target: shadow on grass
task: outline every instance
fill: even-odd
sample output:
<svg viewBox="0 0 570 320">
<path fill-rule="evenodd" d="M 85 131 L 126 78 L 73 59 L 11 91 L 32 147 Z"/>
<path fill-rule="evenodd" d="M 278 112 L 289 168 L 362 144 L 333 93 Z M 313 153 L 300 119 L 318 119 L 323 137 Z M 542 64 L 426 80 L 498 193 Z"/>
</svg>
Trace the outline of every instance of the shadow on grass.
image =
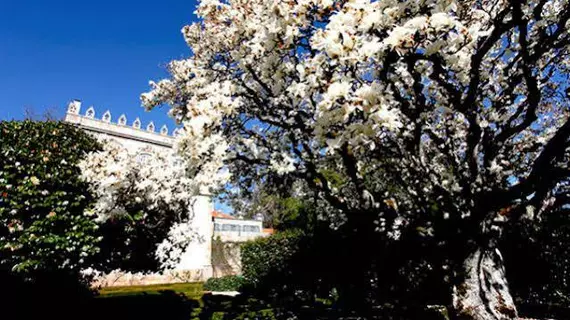
<svg viewBox="0 0 570 320">
<path fill-rule="evenodd" d="M 340 312 L 327 305 L 318 303 L 292 303 L 291 301 L 279 303 L 266 301 L 262 298 L 254 298 L 250 295 L 243 295 L 235 297 L 202 295 L 201 284 L 182 284 L 139 287 L 112 288 L 104 290 L 100 296 L 93 296 L 82 286 L 71 282 L 67 283 L 52 274 L 49 279 L 34 283 L 23 282 L 18 279 L 4 277 L 0 275 L 0 319 L 19 320 L 67 319 L 80 320 L 208 320 L 250 319 L 263 320 L 289 319 L 293 317 L 297 319 L 361 319 L 402 320 L 406 319 L 439 320 L 449 319 L 444 308 L 440 310 L 420 308 L 400 308 L 385 306 L 377 308 L 369 316 L 359 317 L 353 313 Z M 528 308 L 521 308 L 521 313 L 533 315 L 538 318 L 543 318 L 548 315 L 556 319 L 569 319 L 570 314 L 569 309 L 539 306 L 532 306 Z"/>
<path fill-rule="evenodd" d="M 69 319 L 78 320 L 159 320 L 186 320 L 193 319 L 200 310 L 201 285 L 193 284 L 188 284 L 183 288 L 179 285 L 173 286 L 174 290 L 164 290 L 166 286 L 149 287 L 146 292 L 142 289 L 134 292 L 115 292 L 111 294 L 98 296 L 83 283 L 77 281 L 78 277 L 69 274 L 52 272 L 41 274 L 35 274 L 32 280 L 0 270 L 0 319 L 13 320 L 65 320 Z"/>
<path fill-rule="evenodd" d="M 94 313 L 88 319 L 123 320 L 152 320 L 156 319 L 179 320 L 188 320 L 194 318 L 200 311 L 200 301 L 189 298 L 183 294 L 168 290 L 164 290 L 156 294 L 143 294 L 118 296 L 100 297 L 92 299 L 88 302 L 90 310 Z"/>
</svg>

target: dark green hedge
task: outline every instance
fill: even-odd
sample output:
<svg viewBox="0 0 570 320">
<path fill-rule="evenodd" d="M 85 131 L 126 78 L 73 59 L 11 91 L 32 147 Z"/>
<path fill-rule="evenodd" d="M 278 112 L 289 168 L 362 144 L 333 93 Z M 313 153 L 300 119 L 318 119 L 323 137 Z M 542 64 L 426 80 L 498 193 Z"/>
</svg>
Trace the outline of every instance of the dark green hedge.
<svg viewBox="0 0 570 320">
<path fill-rule="evenodd" d="M 301 242 L 304 236 L 302 231 L 295 229 L 291 229 L 281 232 L 279 232 L 267 238 L 261 238 L 245 243 L 242 247 L 241 251 L 242 271 L 245 278 L 255 286 L 270 275 L 289 272 L 289 261 L 299 251 Z"/>
<path fill-rule="evenodd" d="M 89 259 L 97 253 L 97 226 L 92 217 L 85 214 L 86 210 L 93 204 L 93 198 L 87 189 L 87 185 L 79 180 L 80 170 L 76 165 L 88 152 L 96 150 L 100 147 L 97 141 L 83 131 L 62 122 L 2 121 L 0 125 L 0 269 L 24 274 L 54 270 L 78 270 L 89 263 Z"/>
<path fill-rule="evenodd" d="M 206 281 L 203 287 L 205 291 L 239 291 L 246 282 L 245 278 L 235 275 L 229 275 L 231 276 L 226 276 L 218 278 L 211 278 Z"/>
</svg>

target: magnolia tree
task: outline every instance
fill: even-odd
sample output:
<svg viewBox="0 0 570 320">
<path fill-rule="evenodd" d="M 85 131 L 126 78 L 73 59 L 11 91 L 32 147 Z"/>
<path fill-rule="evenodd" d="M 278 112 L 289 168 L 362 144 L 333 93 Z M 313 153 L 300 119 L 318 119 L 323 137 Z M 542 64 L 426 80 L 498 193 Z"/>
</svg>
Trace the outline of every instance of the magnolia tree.
<svg viewBox="0 0 570 320">
<path fill-rule="evenodd" d="M 79 165 L 82 171 L 82 179 L 88 183 L 97 200 L 90 214 L 95 215 L 98 221 L 108 228 L 110 233 L 117 229 L 113 239 L 107 239 L 110 259 L 120 261 L 116 267 L 123 266 L 125 260 L 136 260 L 127 256 L 139 253 L 144 256 L 149 255 L 151 267 L 156 257 L 162 267 L 175 265 L 180 255 L 186 247 L 195 237 L 196 231 L 191 229 L 193 196 L 199 192 L 201 185 L 197 179 L 190 179 L 187 174 L 185 162 L 173 153 L 152 151 L 147 159 L 140 159 L 113 141 L 105 141 L 103 150 L 90 153 Z M 140 261 L 129 267 L 140 268 L 146 265 Z M 126 221 L 126 225 L 119 224 L 117 228 L 113 228 L 115 221 Z M 135 237 L 140 237 L 142 232 L 142 243 L 137 243 Z M 126 252 L 117 249 L 123 245 L 127 248 Z M 117 241 L 125 242 L 120 244 L 114 243 Z"/>
<path fill-rule="evenodd" d="M 147 108 L 165 103 L 171 106 L 171 115 L 185 125 L 180 147 L 194 173 L 218 170 L 222 163 L 233 173 L 232 185 L 250 187 L 271 173 L 294 175 L 305 180 L 308 186 L 331 206 L 330 214 L 348 221 L 362 217 L 375 217 L 378 230 L 396 241 L 407 227 L 422 230 L 426 237 L 441 237 L 441 246 L 449 258 L 445 266 L 453 283 L 452 302 L 457 312 L 471 319 L 511 319 L 517 316 L 496 242 L 501 230 L 520 218 L 538 224 L 544 211 L 567 204 L 569 175 L 566 166 L 570 132 L 568 117 L 569 33 L 570 5 L 567 0 L 519 1 L 495 0 L 491 1 L 309 0 L 287 1 L 244 0 L 200 2 L 197 11 L 200 21 L 182 30 L 193 55 L 170 63 L 171 78 L 150 84 L 153 89 L 141 97 Z M 326 173 L 332 170 L 342 173 L 343 180 L 332 183 Z"/>
</svg>

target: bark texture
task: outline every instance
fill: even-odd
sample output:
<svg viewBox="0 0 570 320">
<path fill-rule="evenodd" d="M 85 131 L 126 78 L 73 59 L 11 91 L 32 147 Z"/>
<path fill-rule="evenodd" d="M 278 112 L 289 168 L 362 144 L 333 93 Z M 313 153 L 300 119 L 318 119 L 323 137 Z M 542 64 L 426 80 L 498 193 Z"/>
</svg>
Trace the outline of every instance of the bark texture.
<svg viewBox="0 0 570 320">
<path fill-rule="evenodd" d="M 487 320 L 504 320 L 517 318 L 517 310 L 512 297 L 510 293 L 505 273 L 503 261 L 501 254 L 497 249 L 492 249 L 486 250 L 479 248 L 468 256 L 463 265 L 464 278 L 462 283 L 454 288 L 453 297 L 453 305 L 460 319 Z"/>
</svg>

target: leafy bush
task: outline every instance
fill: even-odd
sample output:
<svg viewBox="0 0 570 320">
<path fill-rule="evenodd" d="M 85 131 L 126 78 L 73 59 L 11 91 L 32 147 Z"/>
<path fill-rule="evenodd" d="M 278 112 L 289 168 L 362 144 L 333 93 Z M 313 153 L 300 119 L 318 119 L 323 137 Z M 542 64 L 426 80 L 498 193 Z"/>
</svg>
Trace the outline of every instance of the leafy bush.
<svg viewBox="0 0 570 320">
<path fill-rule="evenodd" d="M 299 250 L 304 234 L 301 230 L 291 229 L 283 232 L 279 232 L 267 238 L 260 238 L 245 243 L 242 247 L 241 254 L 243 276 L 254 285 L 259 285 L 263 279 L 274 273 L 283 273 L 290 272 L 289 267 L 289 261 Z"/>
<path fill-rule="evenodd" d="M 89 264 L 90 260 L 98 251 L 97 225 L 92 217 L 85 214 L 94 201 L 87 189 L 87 185 L 79 179 L 80 171 L 76 165 L 85 154 L 100 147 L 97 141 L 84 132 L 62 122 L 2 121 L 0 125 L 0 268 L 22 274 L 43 273 L 50 271 L 64 270 L 77 272 Z"/>
<path fill-rule="evenodd" d="M 226 276 L 218 278 L 212 278 L 208 279 L 204 285 L 204 290 L 209 291 L 239 291 L 246 282 L 245 278 L 239 276 L 233 275 L 229 275 L 231 276 Z"/>
<path fill-rule="evenodd" d="M 426 243 L 424 237 L 404 234 L 399 242 L 388 245 L 382 235 L 374 230 L 374 224 L 368 216 L 362 216 L 362 220 L 348 222 L 336 230 L 331 229 L 328 224 L 316 223 L 313 228 L 301 231 L 293 229 L 277 233 L 271 237 L 259 239 L 243 244 L 241 254 L 243 275 L 252 285 L 243 292 L 251 291 L 254 295 L 275 305 L 287 309 L 295 305 L 314 305 L 319 301 L 345 312 L 368 310 L 372 306 L 383 305 L 387 303 L 398 305 L 400 301 L 413 301 L 416 308 L 430 304 L 443 304 L 447 301 L 446 286 L 441 284 L 440 268 L 434 271 L 429 269 L 438 258 L 433 242 Z M 417 250 L 418 246 L 427 250 Z"/>
</svg>

